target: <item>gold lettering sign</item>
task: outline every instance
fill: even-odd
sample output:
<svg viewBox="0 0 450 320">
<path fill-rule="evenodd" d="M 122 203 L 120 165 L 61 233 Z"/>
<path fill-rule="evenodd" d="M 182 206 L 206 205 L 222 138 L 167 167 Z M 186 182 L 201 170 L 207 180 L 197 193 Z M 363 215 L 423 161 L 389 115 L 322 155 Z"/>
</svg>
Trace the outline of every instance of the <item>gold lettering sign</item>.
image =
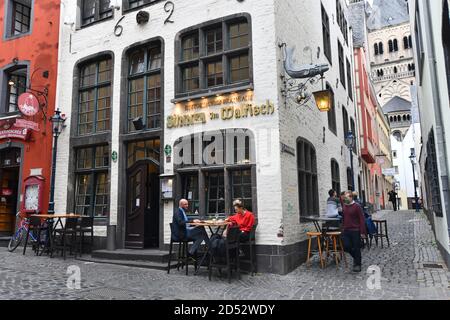
<svg viewBox="0 0 450 320">
<path fill-rule="evenodd" d="M 212 121 L 219 119 L 224 120 L 240 119 L 252 117 L 256 117 L 272 115 L 275 111 L 275 107 L 273 103 L 267 100 L 266 103 L 259 105 L 251 103 L 242 103 L 238 105 L 225 106 L 220 109 L 219 113 L 207 112 L 196 113 L 185 115 L 172 115 L 167 117 L 167 129 L 189 126 L 201 123 L 207 123 L 207 116 Z"/>
</svg>

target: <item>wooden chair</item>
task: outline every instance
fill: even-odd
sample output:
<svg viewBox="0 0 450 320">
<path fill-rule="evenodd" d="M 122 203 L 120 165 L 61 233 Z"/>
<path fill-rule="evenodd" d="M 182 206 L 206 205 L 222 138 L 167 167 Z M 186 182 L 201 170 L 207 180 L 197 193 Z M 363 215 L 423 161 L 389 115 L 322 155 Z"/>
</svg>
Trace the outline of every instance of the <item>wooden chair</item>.
<svg viewBox="0 0 450 320">
<path fill-rule="evenodd" d="M 312 253 L 316 253 L 317 252 L 319 255 L 321 266 L 323 269 L 325 265 L 324 260 L 322 254 L 322 233 L 318 232 L 307 232 L 308 240 L 308 251 L 307 260 L 306 262 L 309 267 L 310 265 L 310 258 Z M 314 251 L 311 250 L 312 242 L 315 237 L 317 239 L 318 251 Z"/>
<path fill-rule="evenodd" d="M 85 237 L 87 233 L 89 237 L 89 248 L 91 253 L 93 251 L 92 250 L 94 242 L 94 218 L 92 217 L 82 217 L 80 221 L 80 224 L 77 226 L 77 230 L 79 234 L 79 239 L 78 237 L 79 245 L 79 253 L 80 257 L 82 256 Z"/>
<path fill-rule="evenodd" d="M 66 252 L 69 247 L 71 255 L 73 250 L 76 258 L 76 253 L 77 249 L 76 247 L 77 241 L 77 237 L 78 229 L 77 231 L 78 222 L 78 218 L 66 218 L 66 220 L 63 228 L 54 230 L 55 234 L 59 236 L 59 243 L 54 247 L 60 251 L 65 261 L 66 259 Z"/>
<path fill-rule="evenodd" d="M 326 238 L 325 245 L 327 258 L 329 257 L 330 253 L 330 249 L 334 256 L 337 268 L 339 265 L 339 257 L 340 255 L 340 259 L 344 259 L 346 269 L 348 266 L 344 250 L 344 248 L 342 240 L 342 233 L 340 232 L 328 232 L 325 234 Z"/>
</svg>

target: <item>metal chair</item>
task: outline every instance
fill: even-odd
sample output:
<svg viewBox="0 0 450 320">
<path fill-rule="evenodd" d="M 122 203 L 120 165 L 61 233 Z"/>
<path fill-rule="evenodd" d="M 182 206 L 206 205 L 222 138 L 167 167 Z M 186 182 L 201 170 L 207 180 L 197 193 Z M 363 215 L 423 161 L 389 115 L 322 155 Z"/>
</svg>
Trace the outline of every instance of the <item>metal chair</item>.
<svg viewBox="0 0 450 320">
<path fill-rule="evenodd" d="M 71 255 L 73 248 L 75 252 L 75 258 L 76 256 L 76 248 L 77 234 L 78 218 L 67 218 L 64 227 L 61 229 L 56 229 L 54 234 L 59 236 L 59 243 L 53 248 L 60 250 L 65 261 L 66 259 L 66 255 L 67 247 L 69 247 Z M 70 243 L 68 246 L 69 240 L 70 238 Z"/>
<path fill-rule="evenodd" d="M 79 252 L 80 258 L 82 255 L 85 236 L 87 233 L 89 236 L 89 248 L 91 253 L 92 251 L 94 240 L 94 218 L 92 217 L 82 217 L 80 221 L 80 223 L 77 228 L 79 235 L 78 242 L 79 240 Z"/>
<path fill-rule="evenodd" d="M 254 224 L 250 232 L 249 236 L 249 240 L 244 242 L 239 242 L 239 244 L 240 248 L 244 247 L 244 248 L 248 246 L 249 250 L 249 254 L 248 259 L 240 259 L 239 263 L 242 264 L 242 263 L 246 263 L 250 264 L 251 272 L 251 276 L 254 276 L 255 273 L 257 273 L 257 269 L 256 248 L 256 232 L 257 224 Z"/>
<path fill-rule="evenodd" d="M 227 237 L 223 239 L 224 241 L 225 257 L 218 256 L 217 252 L 210 255 L 209 266 L 209 274 L 208 278 L 211 280 L 212 275 L 212 271 L 213 267 L 218 268 L 220 274 L 222 269 L 227 269 L 227 274 L 228 282 L 231 283 L 231 279 L 232 269 L 234 268 L 238 275 L 238 279 L 241 279 L 240 272 L 239 242 L 240 230 L 238 227 L 232 227 L 228 231 Z M 220 258 L 225 258 L 224 263 L 220 261 Z"/>
<path fill-rule="evenodd" d="M 175 244 L 179 245 L 178 246 L 177 265 L 177 269 L 179 272 L 180 266 L 183 268 L 186 266 L 186 275 L 188 275 L 188 271 L 189 259 L 187 252 L 188 252 L 188 248 L 189 242 L 192 242 L 185 239 L 179 239 L 177 235 L 176 235 L 174 231 L 175 226 L 171 222 L 170 224 L 171 234 L 171 238 L 169 250 L 169 254 L 168 269 L 167 273 L 169 274 L 170 273 L 172 257 L 173 249 L 173 245 Z M 196 269 L 196 264 L 195 267 Z"/>
<path fill-rule="evenodd" d="M 41 218 L 33 216 L 29 218 L 29 222 L 28 229 L 26 234 L 24 247 L 23 252 L 23 256 L 24 254 L 25 256 L 29 238 L 31 231 L 36 237 L 36 243 L 33 243 L 33 248 L 37 256 L 39 253 L 39 249 L 41 238 L 41 232 L 47 229 L 42 226 L 42 222 Z"/>
</svg>

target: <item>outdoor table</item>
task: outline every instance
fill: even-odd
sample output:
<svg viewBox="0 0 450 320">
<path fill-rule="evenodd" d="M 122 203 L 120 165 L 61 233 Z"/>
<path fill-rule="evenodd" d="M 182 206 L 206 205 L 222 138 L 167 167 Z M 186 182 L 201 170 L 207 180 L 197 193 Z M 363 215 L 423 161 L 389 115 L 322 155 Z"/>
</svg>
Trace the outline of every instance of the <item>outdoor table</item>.
<svg viewBox="0 0 450 320">
<path fill-rule="evenodd" d="M 33 217 L 37 217 L 40 218 L 45 219 L 48 225 L 49 231 L 48 233 L 47 250 L 50 250 L 50 256 L 53 257 L 53 242 L 54 238 L 56 235 L 56 230 L 58 223 L 63 227 L 63 225 L 61 219 L 72 218 L 82 218 L 82 216 L 81 215 L 73 214 L 34 214 L 29 216 Z M 54 219 L 58 219 L 56 223 L 54 223 Z"/>
<path fill-rule="evenodd" d="M 221 229 L 225 229 L 230 223 L 223 220 L 207 220 L 205 221 L 197 222 L 193 222 L 189 223 L 189 225 L 197 227 L 208 227 L 211 232 L 211 236 L 214 235 L 218 235 Z M 203 255 L 196 269 L 195 274 L 196 275 L 197 274 L 200 267 L 204 262 L 207 256 L 210 252 L 210 246 L 208 246 L 207 249 Z M 215 231 L 212 229 L 216 227 Z"/>
<path fill-rule="evenodd" d="M 318 232 L 323 233 L 323 231 L 320 225 L 320 222 L 339 222 L 342 220 L 339 218 L 331 218 L 319 216 L 310 216 L 302 218 L 304 219 L 313 222 L 314 225 L 317 231 Z"/>
</svg>

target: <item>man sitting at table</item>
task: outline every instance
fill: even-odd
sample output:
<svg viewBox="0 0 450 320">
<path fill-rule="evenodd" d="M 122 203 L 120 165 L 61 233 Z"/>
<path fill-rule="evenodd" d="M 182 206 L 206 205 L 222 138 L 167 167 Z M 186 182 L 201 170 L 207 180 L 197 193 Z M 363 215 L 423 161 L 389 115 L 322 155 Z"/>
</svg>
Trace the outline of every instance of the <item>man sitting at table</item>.
<svg viewBox="0 0 450 320">
<path fill-rule="evenodd" d="M 203 241 L 209 246 L 210 245 L 209 238 L 206 231 L 203 226 L 198 226 L 196 227 L 188 225 L 190 221 L 189 220 L 186 214 L 189 204 L 186 199 L 181 199 L 179 202 L 179 206 L 178 210 L 174 213 L 173 217 L 174 231 L 175 235 L 180 239 L 184 239 L 188 241 L 192 241 L 194 242 L 188 252 L 188 256 L 196 260 L 196 255 L 199 248 Z M 198 223 L 202 221 L 195 219 L 191 222 Z"/>
<path fill-rule="evenodd" d="M 233 227 L 237 226 L 240 230 L 239 241 L 242 243 L 249 241 L 250 237 L 250 233 L 255 223 L 255 218 L 253 213 L 244 208 L 242 201 L 237 199 L 233 203 L 234 209 L 236 214 L 226 219 L 227 222 L 231 222 L 231 225 L 227 226 L 227 227 L 222 236 L 226 238 L 229 227 Z M 240 256 L 244 255 L 241 249 L 240 251 Z"/>
</svg>

